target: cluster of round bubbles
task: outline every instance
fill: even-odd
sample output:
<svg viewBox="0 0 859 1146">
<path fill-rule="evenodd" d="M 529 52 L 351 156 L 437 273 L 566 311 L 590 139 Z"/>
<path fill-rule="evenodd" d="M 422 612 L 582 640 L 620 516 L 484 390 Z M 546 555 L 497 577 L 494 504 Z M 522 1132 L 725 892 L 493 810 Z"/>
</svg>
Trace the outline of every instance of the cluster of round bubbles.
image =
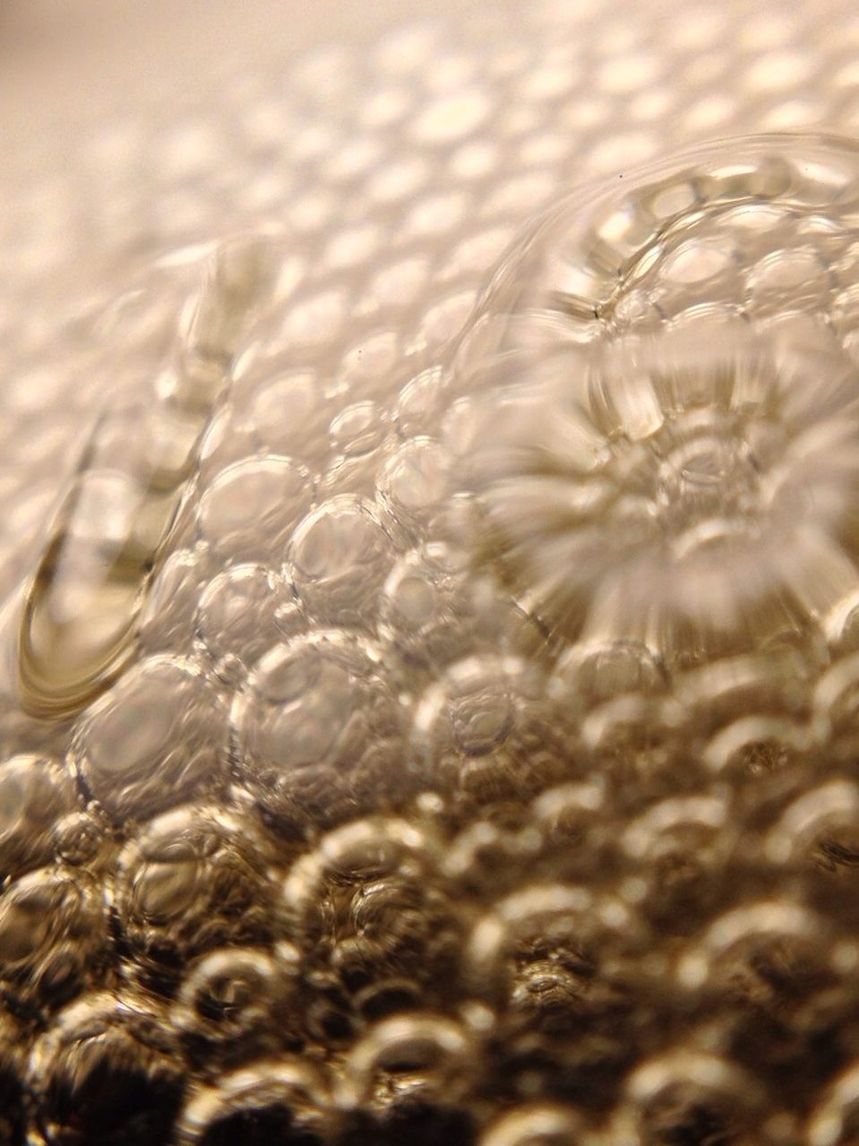
<svg viewBox="0 0 859 1146">
<path fill-rule="evenodd" d="M 152 401 L 165 404 L 170 442 L 144 441 L 159 460 L 144 483 L 114 435 L 87 456 L 130 461 L 112 516 L 94 517 L 87 496 L 67 501 L 24 605 L 18 648 L 31 657 L 0 712 L 5 759 L 0 777 L 0 1144 L 54 1146 L 285 1144 L 292 1146 L 849 1146 L 859 1140 L 859 334 L 859 150 L 833 139 L 764 137 L 700 151 L 565 199 L 510 248 L 458 337 L 394 361 L 382 340 L 323 377 L 306 324 L 289 299 L 288 251 L 273 237 L 218 249 L 181 323 Z M 114 602 L 105 640 L 77 632 L 94 600 Z M 52 665 L 43 656 L 51 625 L 64 636 Z M 101 474 L 75 476 L 79 488 L 105 490 Z"/>
</svg>

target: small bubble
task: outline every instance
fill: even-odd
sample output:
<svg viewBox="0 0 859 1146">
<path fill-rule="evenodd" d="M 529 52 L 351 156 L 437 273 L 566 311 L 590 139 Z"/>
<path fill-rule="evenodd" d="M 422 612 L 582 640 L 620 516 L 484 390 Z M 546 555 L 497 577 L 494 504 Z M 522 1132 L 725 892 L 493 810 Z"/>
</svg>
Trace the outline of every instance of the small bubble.
<svg viewBox="0 0 859 1146">
<path fill-rule="evenodd" d="M 425 438 L 415 438 L 399 447 L 386 461 L 379 475 L 377 487 L 377 496 L 393 527 L 411 536 L 419 536 L 432 522 L 444 503 L 450 490 L 450 463 L 441 445 Z"/>
<path fill-rule="evenodd" d="M 467 658 L 452 665 L 437 683 L 430 685 L 416 706 L 412 734 L 412 748 L 416 765 L 427 782 L 467 793 L 480 802 L 501 796 L 525 793 L 562 778 L 570 766 L 566 754 L 569 732 L 557 708 L 546 700 L 542 675 L 534 667 L 517 659 L 489 656 Z M 523 751 L 525 744 L 532 746 L 532 751 Z"/>
<path fill-rule="evenodd" d="M 22 755 L 7 760 L 0 768 L 0 869 L 4 876 L 17 876 L 48 861 L 52 857 L 54 824 L 76 807 L 77 797 L 72 779 L 66 770 L 54 760 L 33 755 Z"/>
<path fill-rule="evenodd" d="M 582 1120 L 575 1110 L 560 1105 L 537 1104 L 518 1107 L 495 1122 L 480 1139 L 480 1146 L 571 1146 L 578 1141 L 582 1130 Z"/>
<path fill-rule="evenodd" d="M 412 1102 L 438 1098 L 451 1103 L 466 1091 L 476 1067 L 473 1041 L 463 1027 L 449 1019 L 422 1013 L 403 1015 L 384 1020 L 369 1031 L 353 1048 L 345 1064 L 343 1083 L 348 1096 L 359 1103 L 377 1103 L 383 1107 L 400 1096 Z"/>
</svg>

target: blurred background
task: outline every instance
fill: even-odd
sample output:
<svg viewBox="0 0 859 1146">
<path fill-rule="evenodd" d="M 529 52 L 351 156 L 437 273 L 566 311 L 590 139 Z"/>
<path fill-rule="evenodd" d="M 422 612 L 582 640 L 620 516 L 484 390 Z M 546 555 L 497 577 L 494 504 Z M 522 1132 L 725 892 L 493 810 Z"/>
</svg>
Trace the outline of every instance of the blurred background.
<svg viewBox="0 0 859 1146">
<path fill-rule="evenodd" d="M 428 5 L 418 0 L 376 0 L 367 6 L 347 0 L 244 0 L 239 6 L 232 0 L 92 0 L 84 5 L 71 0 L 4 0 L 0 26 L 0 81 L 7 141 L 19 144 L 34 133 L 54 131 L 57 147 L 68 148 L 71 140 L 63 141 L 57 128 L 78 125 L 123 109 L 140 112 L 142 99 L 174 99 L 177 113 L 186 102 L 202 95 L 217 76 L 256 66 L 275 55 L 287 59 L 319 44 L 343 37 L 353 43 L 374 39 L 383 29 L 414 14 L 438 16 L 458 11 L 463 6 L 444 0 Z"/>
</svg>

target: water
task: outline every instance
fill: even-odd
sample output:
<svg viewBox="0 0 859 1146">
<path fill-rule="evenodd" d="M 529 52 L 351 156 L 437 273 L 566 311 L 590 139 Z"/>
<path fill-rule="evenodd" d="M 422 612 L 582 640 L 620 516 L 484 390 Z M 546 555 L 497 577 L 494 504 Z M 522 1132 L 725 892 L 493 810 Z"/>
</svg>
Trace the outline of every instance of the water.
<svg viewBox="0 0 859 1146">
<path fill-rule="evenodd" d="M 700 152 L 575 194 L 527 230 L 501 261 L 463 327 L 447 312 L 451 338 L 404 353 L 378 332 L 351 349 L 331 377 L 315 375 L 311 346 L 325 339 L 337 307 L 290 302 L 287 247 L 270 235 L 223 245 L 204 266 L 153 392 L 100 418 L 49 533 L 19 617 L 15 687 L 2 714 L 10 758 L 0 774 L 0 1081 L 7 1141 L 55 1144 L 285 1142 L 310 1146 L 448 1142 L 469 1146 L 846 1145 L 855 1133 L 856 973 L 859 962 L 857 707 L 859 695 L 859 381 L 850 275 L 859 161 L 848 143 L 772 137 Z"/>
</svg>

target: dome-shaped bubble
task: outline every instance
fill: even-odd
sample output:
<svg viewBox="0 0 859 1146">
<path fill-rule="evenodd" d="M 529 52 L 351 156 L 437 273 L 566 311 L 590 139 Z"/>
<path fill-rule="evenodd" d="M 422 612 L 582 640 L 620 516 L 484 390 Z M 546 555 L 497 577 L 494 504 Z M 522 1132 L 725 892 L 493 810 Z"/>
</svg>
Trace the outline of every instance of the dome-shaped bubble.
<svg viewBox="0 0 859 1146">
<path fill-rule="evenodd" d="M 395 563 L 383 587 L 379 612 L 379 633 L 407 663 L 411 674 L 434 672 L 479 650 L 489 651 L 498 649 L 538 657 L 545 642 L 543 634 L 508 592 L 491 578 L 474 569 L 468 549 L 450 542 L 433 541 L 410 550 Z"/>
<path fill-rule="evenodd" d="M 218 475 L 203 493 L 198 507 L 200 536 L 214 549 L 220 560 L 241 562 L 278 559 L 294 527 L 311 503 L 313 494 L 309 473 L 305 468 L 290 458 L 270 455 L 262 458 L 250 458 L 229 466 Z"/>
<path fill-rule="evenodd" d="M 144 659 L 81 717 L 73 735 L 71 758 L 85 791 L 114 817 L 143 819 L 203 792 L 216 790 L 223 782 L 226 763 L 227 734 L 226 713 L 211 686 L 191 664 L 163 657 Z"/>
<path fill-rule="evenodd" d="M 273 633 L 288 638 L 303 630 L 307 623 L 290 583 L 273 569 L 261 565 L 243 564 L 232 566 L 212 579 L 199 597 L 196 615 L 196 632 L 214 673 L 222 682 L 235 685 L 243 680 L 259 658 L 270 647 Z"/>
<path fill-rule="evenodd" d="M 415 437 L 396 448 L 383 465 L 377 480 L 377 496 L 386 518 L 395 533 L 414 540 L 420 540 L 439 518 L 451 489 L 451 464 L 443 445 L 429 438 Z"/>
<path fill-rule="evenodd" d="M 548 1104 L 523 1105 L 508 1113 L 488 1128 L 480 1140 L 480 1146 L 575 1146 L 581 1139 L 582 1121 L 573 1108 Z"/>
<path fill-rule="evenodd" d="M 381 586 L 395 558 L 395 545 L 382 526 L 374 506 L 361 498 L 344 494 L 326 501 L 301 521 L 293 534 L 287 553 L 289 568 L 299 599 L 310 616 L 320 624 L 362 627 L 370 625 L 378 609 Z"/>
<path fill-rule="evenodd" d="M 76 806 L 77 796 L 71 774 L 55 761 L 40 756 L 18 756 L 6 761 L 0 768 L 0 870 L 5 878 L 18 875 L 47 861 L 53 854 L 53 831 L 55 823 Z"/>
<path fill-rule="evenodd" d="M 220 808 L 197 803 L 166 813 L 149 822 L 124 847 L 117 860 L 109 897 L 119 920 L 129 958 L 128 972 L 153 988 L 170 996 L 187 960 L 228 943 L 239 944 L 272 940 L 278 926 L 265 846 L 249 822 Z"/>
<path fill-rule="evenodd" d="M 626 1082 L 626 1102 L 619 1106 L 609 1134 L 616 1140 L 648 1141 L 657 1146 L 666 1146 L 673 1141 L 713 1138 L 730 1144 L 757 1141 L 769 1144 L 779 1140 L 775 1134 L 771 1137 L 762 1125 L 761 1095 L 752 1078 L 744 1071 L 716 1055 L 678 1049 L 644 1062 Z"/>
<path fill-rule="evenodd" d="M 159 1011 L 140 998 L 118 999 L 113 993 L 92 994 L 66 1008 L 34 1045 L 29 1066 L 29 1082 L 38 1103 L 40 1129 L 51 1146 L 81 1146 L 96 1141 L 112 1146 L 147 1146 L 168 1136 L 184 1090 L 184 1081 L 174 1042 Z"/>
<path fill-rule="evenodd" d="M 414 712 L 411 742 L 415 769 L 421 773 L 425 784 L 455 790 L 480 803 L 506 797 L 513 798 L 563 778 L 576 770 L 576 729 L 570 713 L 551 703 L 546 694 L 544 678 L 536 667 L 515 657 L 475 656 L 457 662 L 420 697 Z M 532 750 L 522 751 L 527 743 Z"/>
<path fill-rule="evenodd" d="M 282 942 L 273 954 L 261 948 L 234 947 L 213 951 L 203 956 L 192 965 L 182 983 L 171 1013 L 171 1021 L 179 1032 L 185 1052 L 208 1075 L 216 1074 L 226 1067 L 237 1066 L 268 1054 L 301 1047 L 299 961 L 298 950 Z"/>
<path fill-rule="evenodd" d="M 418 1013 L 398 1016 L 380 1022 L 355 1044 L 344 1066 L 343 1084 L 348 1100 L 357 1104 L 383 1108 L 396 1105 L 398 1100 L 406 1106 L 430 1099 L 451 1104 L 464 1093 L 478 1067 L 474 1055 L 474 1040 L 466 1029 L 451 1019 Z"/>
<path fill-rule="evenodd" d="M 304 1146 L 327 1146 L 333 1139 L 339 1121 L 330 1099 L 328 1083 L 323 1071 L 309 1062 L 285 1057 L 263 1060 L 226 1076 L 216 1086 L 199 1090 L 188 1102 L 179 1119 L 177 1141 L 183 1146 L 226 1146 L 240 1141 L 250 1146 L 263 1146 L 274 1141 L 300 1143 Z"/>
<path fill-rule="evenodd" d="M 238 771 L 264 809 L 277 818 L 324 823 L 341 818 L 367 801 L 377 805 L 393 798 L 407 778 L 402 769 L 405 715 L 394 682 L 377 645 L 349 631 L 321 629 L 276 646 L 262 657 L 233 707 L 232 720 Z"/>
<path fill-rule="evenodd" d="M 32 1014 L 42 1009 L 53 1010 L 83 991 L 97 985 L 110 960 L 110 940 L 105 907 L 95 880 L 50 868 L 41 868 L 24 876 L 7 887 L 0 897 L 0 982 L 7 997 Z"/>
<path fill-rule="evenodd" d="M 522 371 L 506 392 L 487 397 L 486 446 L 473 449 L 471 463 L 488 530 L 487 547 L 549 625 L 571 636 L 645 644 L 669 667 L 756 648 L 787 622 L 797 629 L 809 621 L 825 626 L 852 585 L 856 540 L 853 530 L 859 474 L 855 462 L 859 425 L 859 376 L 848 359 L 720 328 L 616 341 L 601 350 L 558 349 Z"/>
<path fill-rule="evenodd" d="M 354 821 L 323 836 L 318 845 L 295 862 L 284 885 L 284 903 L 293 935 L 315 982 L 344 999 L 354 996 L 341 1015 L 347 1030 L 371 1016 L 412 1006 L 418 996 L 426 1006 L 433 997 L 443 997 L 442 985 L 456 975 L 462 928 L 460 905 L 436 876 L 439 863 L 436 840 L 401 819 L 368 819 Z M 321 1005 L 313 1009 L 319 1021 Z"/>
</svg>

